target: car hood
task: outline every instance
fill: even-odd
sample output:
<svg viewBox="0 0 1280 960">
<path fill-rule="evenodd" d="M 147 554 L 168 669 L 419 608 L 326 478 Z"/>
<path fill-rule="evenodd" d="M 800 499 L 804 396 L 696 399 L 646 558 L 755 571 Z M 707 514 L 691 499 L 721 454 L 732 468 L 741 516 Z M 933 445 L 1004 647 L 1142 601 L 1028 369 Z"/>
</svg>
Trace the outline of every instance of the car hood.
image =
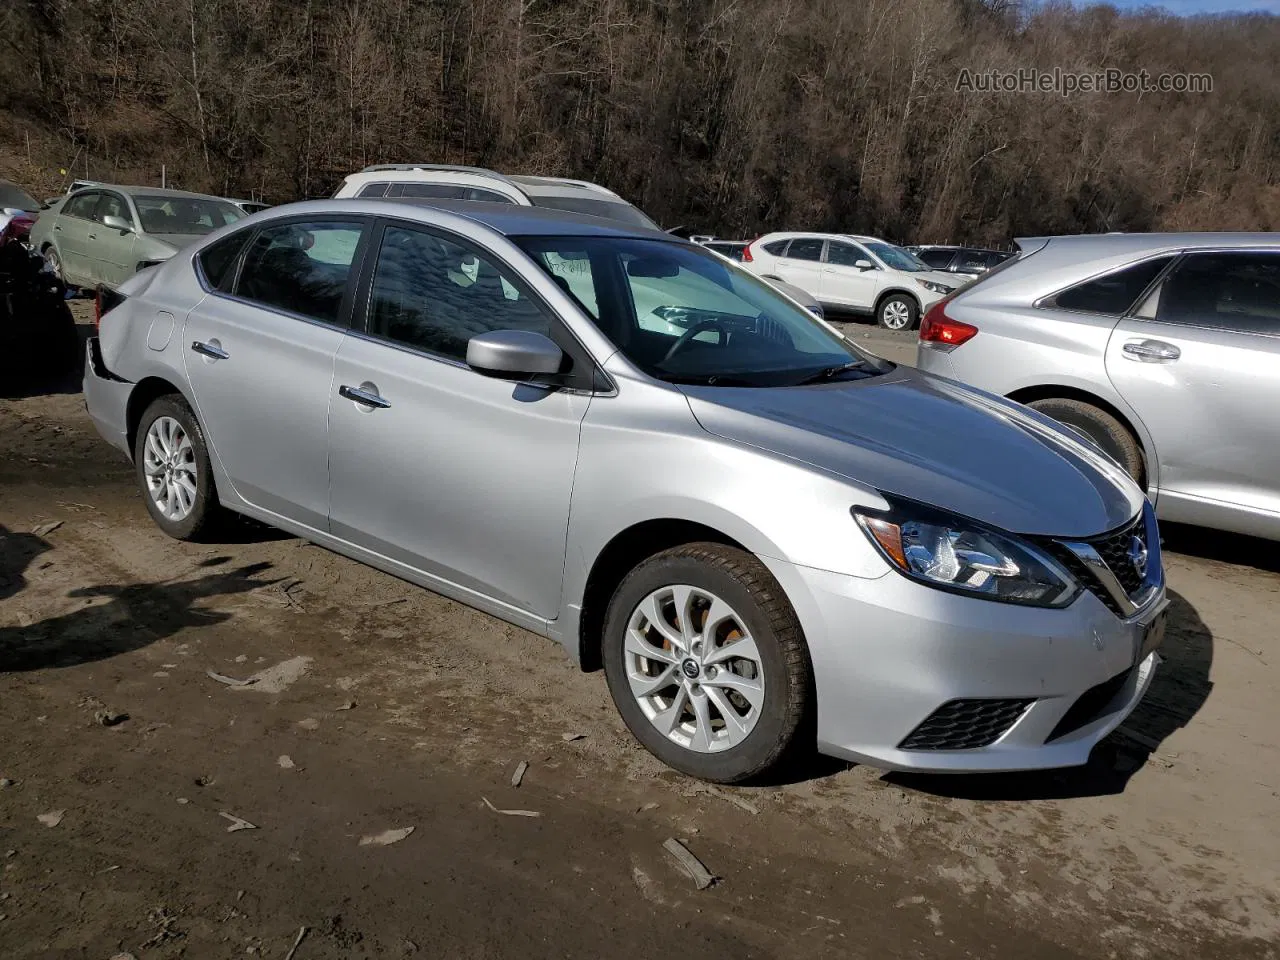
<svg viewBox="0 0 1280 960">
<path fill-rule="evenodd" d="M 1131 519 L 1142 506 L 1142 493 L 1121 468 L 1035 413 L 984 393 L 901 366 L 887 375 L 850 382 L 790 388 L 742 388 L 682 386 L 697 422 L 711 434 L 809 464 L 879 490 L 936 506 L 1014 533 L 1081 538 L 1108 531 Z"/>
<path fill-rule="evenodd" d="M 197 234 L 172 234 L 146 233 L 146 238 L 153 241 L 157 241 L 170 247 L 175 251 L 191 245 L 203 239 L 205 235 Z"/>
<path fill-rule="evenodd" d="M 957 288 L 963 281 L 956 274 L 945 271 L 935 271 L 937 270 L 911 274 L 914 278 L 938 283 L 951 288 Z"/>
</svg>

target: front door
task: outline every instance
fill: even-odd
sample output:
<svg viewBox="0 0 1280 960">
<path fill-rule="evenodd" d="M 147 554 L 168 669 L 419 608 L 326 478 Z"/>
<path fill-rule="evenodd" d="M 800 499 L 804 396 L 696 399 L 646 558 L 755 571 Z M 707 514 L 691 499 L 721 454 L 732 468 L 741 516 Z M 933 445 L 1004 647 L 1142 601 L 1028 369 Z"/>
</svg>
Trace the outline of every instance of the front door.
<svg viewBox="0 0 1280 960">
<path fill-rule="evenodd" d="M 775 270 L 778 276 L 787 282 L 799 287 L 821 301 L 822 270 L 822 258 L 825 241 L 821 238 L 805 237 L 797 237 L 791 241 L 784 257 L 780 257 L 776 262 Z"/>
<path fill-rule="evenodd" d="M 250 505 L 321 531 L 326 529 L 328 502 L 327 426 L 334 361 L 351 311 L 352 286 L 366 228 L 361 221 L 342 218 L 271 222 L 250 240 L 239 275 L 230 293 L 211 293 L 187 317 L 182 341 L 188 376 L 207 441 L 237 493 Z"/>
<path fill-rule="evenodd" d="M 74 195 L 65 201 L 52 229 L 56 249 L 60 258 L 63 278 L 69 285 L 89 287 L 94 283 L 94 272 L 89 250 L 89 235 L 98 225 L 92 220 L 101 195 L 96 190 Z"/>
<path fill-rule="evenodd" d="M 1280 252 L 1210 252 L 1187 254 L 1134 316 L 1123 319 L 1114 330 L 1107 347 L 1107 370 L 1112 382 L 1149 428 L 1159 462 L 1159 506 L 1163 517 L 1203 523 L 1203 510 L 1271 514 L 1270 528 L 1280 532 L 1280 359 Z"/>
<path fill-rule="evenodd" d="M 863 311 L 871 311 L 874 307 L 882 273 L 875 265 L 869 254 L 854 244 L 833 240 L 828 242 L 825 262 L 823 266 L 821 299 L 825 302 Z M 860 268 L 855 265 L 859 262 L 871 264 L 871 268 Z"/>
<path fill-rule="evenodd" d="M 92 243 L 90 250 L 94 263 L 95 279 L 112 288 L 116 288 L 135 273 L 137 260 L 134 255 L 137 225 L 127 201 L 122 195 L 107 190 L 97 206 L 94 217 L 95 227 L 90 236 Z M 133 225 L 131 230 L 125 230 L 105 225 L 104 220 L 110 215 Z"/>
<path fill-rule="evenodd" d="M 368 298 L 368 335 L 348 335 L 339 350 L 330 397 L 331 533 L 428 575 L 545 619 L 555 618 L 559 607 L 570 501 L 581 425 L 590 396 L 487 377 L 470 369 L 464 362 L 467 340 L 478 333 L 501 329 L 531 330 L 553 335 L 557 321 L 510 270 L 463 240 L 415 226 L 390 223 L 383 230 Z"/>
</svg>

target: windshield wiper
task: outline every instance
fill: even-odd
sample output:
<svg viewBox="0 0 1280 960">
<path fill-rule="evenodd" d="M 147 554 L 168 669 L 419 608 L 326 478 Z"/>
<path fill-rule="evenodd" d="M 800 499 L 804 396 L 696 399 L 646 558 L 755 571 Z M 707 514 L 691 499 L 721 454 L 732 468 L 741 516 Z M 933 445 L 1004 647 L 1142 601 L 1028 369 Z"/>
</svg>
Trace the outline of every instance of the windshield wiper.
<svg viewBox="0 0 1280 960">
<path fill-rule="evenodd" d="M 664 381 L 675 384 L 729 387 L 756 387 L 761 386 L 757 382 L 737 377 L 710 374 L 701 376 L 681 375 L 661 375 Z"/>
<path fill-rule="evenodd" d="M 795 386 L 800 386 L 829 381 L 842 374 L 848 372 L 867 369 L 870 365 L 866 359 L 858 359 L 847 363 L 823 369 L 799 381 Z"/>
</svg>

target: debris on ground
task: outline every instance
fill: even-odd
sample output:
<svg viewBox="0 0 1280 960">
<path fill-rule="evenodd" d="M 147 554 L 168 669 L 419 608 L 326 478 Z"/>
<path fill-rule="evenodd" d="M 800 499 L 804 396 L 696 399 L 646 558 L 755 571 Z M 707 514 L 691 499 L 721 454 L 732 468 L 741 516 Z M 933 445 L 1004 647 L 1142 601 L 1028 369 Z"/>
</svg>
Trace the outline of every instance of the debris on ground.
<svg viewBox="0 0 1280 960">
<path fill-rule="evenodd" d="M 314 658 L 307 656 L 298 656 L 262 670 L 250 677 L 249 682 L 238 687 L 252 687 L 253 692 L 270 693 L 281 693 L 303 676 L 308 670 Z"/>
<path fill-rule="evenodd" d="M 704 792 L 730 803 L 753 815 L 758 815 L 760 811 L 758 807 L 741 797 L 731 792 L 708 786 L 704 788 Z"/>
<path fill-rule="evenodd" d="M 296 725 L 301 728 L 307 730 L 316 730 L 319 726 L 319 720 L 312 718 L 305 718 L 305 719 L 298 721 Z"/>
<path fill-rule="evenodd" d="M 120 952 L 112 956 L 109 960 L 136 960 L 136 957 L 132 953 Z"/>
<path fill-rule="evenodd" d="M 514 787 L 519 787 L 526 772 L 527 772 L 529 765 L 527 761 L 521 761 L 517 766 L 511 778 L 511 785 Z"/>
<path fill-rule="evenodd" d="M 255 678 L 239 679 L 223 675 L 211 670 L 205 673 L 212 679 L 218 682 L 231 687 L 243 687 L 255 683 Z"/>
<path fill-rule="evenodd" d="M 357 705 L 357 701 L 353 700 L 349 700 L 334 708 L 338 711 L 347 711 L 355 709 Z"/>
<path fill-rule="evenodd" d="M 176 803 L 180 805 L 186 805 L 190 803 L 189 799 L 184 797 L 176 797 Z"/>
<path fill-rule="evenodd" d="M 33 528 L 31 533 L 38 537 L 45 537 L 45 536 L 61 527 L 65 522 L 61 520 L 57 520 L 41 524 Z"/>
<path fill-rule="evenodd" d="M 97 711 L 94 716 L 95 722 L 104 727 L 114 727 L 128 720 L 130 715 L 121 711 L 112 710 L 108 708 Z"/>
<path fill-rule="evenodd" d="M 386 830 L 381 833 L 362 837 L 359 842 L 360 846 L 376 845 L 385 846 L 393 844 L 405 839 L 414 832 L 415 827 L 411 826 L 403 828 Z"/>
<path fill-rule="evenodd" d="M 571 742 L 587 738 L 585 733 L 578 732 L 571 732 L 562 734 L 561 740 L 565 742 Z"/>
<path fill-rule="evenodd" d="M 664 842 L 663 846 L 693 880 L 697 889 L 702 890 L 712 885 L 717 879 L 693 853 L 680 841 L 674 838 L 670 838 Z"/>
<path fill-rule="evenodd" d="M 278 766 L 283 769 L 293 769 L 297 766 L 288 755 L 281 755 L 277 761 Z"/>
<path fill-rule="evenodd" d="M 37 816 L 37 820 L 46 827 L 51 828 L 58 826 L 65 814 L 65 809 L 59 809 L 42 814 Z"/>
<path fill-rule="evenodd" d="M 16 785 L 18 781 L 8 778 L 0 778 L 0 789 L 11 787 Z"/>
<path fill-rule="evenodd" d="M 482 796 L 482 800 L 487 807 L 492 811 L 499 814 L 510 816 L 516 816 L 536 818 L 543 816 L 540 812 L 528 810 L 516 809 L 499 809 L 486 798 Z"/>
<path fill-rule="evenodd" d="M 308 930 L 307 926 L 301 926 L 299 930 L 292 946 L 285 956 L 284 960 L 293 960 L 294 957 Z"/>
<path fill-rule="evenodd" d="M 227 812 L 219 812 L 219 815 L 232 823 L 227 829 L 227 832 L 235 832 L 243 830 L 249 830 L 258 829 L 255 825 L 244 819 Z"/>
<path fill-rule="evenodd" d="M 194 785 L 201 787 L 206 787 L 212 785 L 214 782 L 213 778 L 205 775 L 202 775 L 194 779 Z"/>
</svg>

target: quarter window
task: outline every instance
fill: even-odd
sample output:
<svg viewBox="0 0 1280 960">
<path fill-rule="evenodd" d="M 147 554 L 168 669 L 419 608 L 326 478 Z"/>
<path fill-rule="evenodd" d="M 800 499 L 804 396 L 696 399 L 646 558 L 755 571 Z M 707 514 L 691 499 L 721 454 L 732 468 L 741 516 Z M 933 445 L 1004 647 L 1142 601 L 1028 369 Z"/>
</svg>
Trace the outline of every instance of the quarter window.
<svg viewBox="0 0 1280 960">
<path fill-rule="evenodd" d="M 782 239 L 765 244 L 761 248 L 772 255 L 780 257 L 784 255 L 788 245 L 791 241 L 788 239 Z"/>
<path fill-rule="evenodd" d="M 1166 256 L 1142 262 L 1075 286 L 1057 295 L 1054 303 L 1058 308 L 1114 315 L 1122 315 L 1132 307 L 1137 299 L 1173 258 Z"/>
<path fill-rule="evenodd" d="M 320 221 L 284 223 L 264 228 L 254 238 L 247 252 L 235 290 L 237 296 L 268 306 L 327 323 L 341 323 L 341 308 L 363 228 L 359 223 Z"/>
<path fill-rule="evenodd" d="M 361 188 L 357 195 L 360 198 L 369 198 L 384 197 L 387 193 L 388 188 L 390 184 L 386 182 L 378 182 L 368 184 Z"/>
<path fill-rule="evenodd" d="M 233 277 L 233 267 L 238 256 L 245 246 L 253 231 L 243 230 L 214 243 L 202 251 L 198 256 L 200 268 L 208 285 L 214 289 L 228 290 Z"/>
<path fill-rule="evenodd" d="M 1280 335 L 1280 253 L 1226 252 L 1187 255 L 1163 286 L 1156 316 L 1159 321 L 1251 333 Z"/>
<path fill-rule="evenodd" d="M 786 256 L 790 259 L 795 259 L 813 261 L 821 260 L 824 242 L 821 238 L 797 238 L 792 240 Z"/>
<path fill-rule="evenodd" d="M 475 335 L 501 329 L 529 330 L 551 336 L 550 317 L 510 272 L 471 248 L 422 230 L 389 225 L 384 232 L 373 281 L 370 308 L 370 326 L 373 333 L 426 352 L 464 361 L 468 340 Z"/>
</svg>

